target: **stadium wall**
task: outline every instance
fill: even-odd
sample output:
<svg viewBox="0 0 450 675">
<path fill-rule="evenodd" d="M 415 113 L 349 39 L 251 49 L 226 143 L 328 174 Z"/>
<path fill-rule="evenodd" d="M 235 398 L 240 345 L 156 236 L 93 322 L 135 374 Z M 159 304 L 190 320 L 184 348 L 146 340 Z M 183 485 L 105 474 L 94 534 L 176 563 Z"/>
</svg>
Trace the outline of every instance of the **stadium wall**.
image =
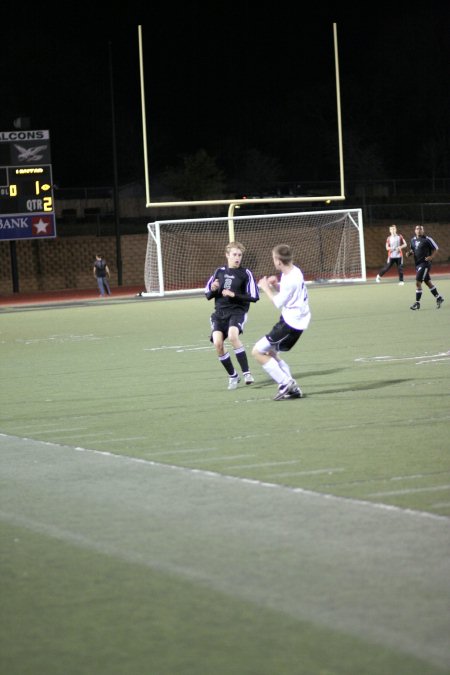
<svg viewBox="0 0 450 675">
<path fill-rule="evenodd" d="M 116 249 L 117 241 L 115 236 L 71 236 L 52 239 L 28 240 L 17 240 L 15 245 L 19 284 L 19 293 L 26 293 L 44 291 L 58 291 L 70 289 L 87 289 L 95 287 L 92 269 L 96 252 L 102 254 L 107 260 L 111 273 L 111 285 L 114 289 L 118 284 L 116 257 Z M 144 268 L 147 243 L 147 232 L 141 234 L 125 235 L 120 236 L 120 246 L 122 261 L 122 286 L 144 286 Z M 392 219 L 364 227 L 365 253 L 367 270 L 378 270 L 386 260 L 385 242 Z M 450 261 L 450 222 L 447 223 L 430 223 L 426 225 L 426 233 L 433 237 L 440 247 L 434 263 L 448 265 Z M 0 241 L 0 295 L 8 295 L 13 293 L 11 241 Z M 402 223 L 396 220 L 398 231 L 402 233 L 407 241 L 413 236 L 415 223 Z M 405 260 L 405 268 L 413 267 L 412 258 Z"/>
</svg>

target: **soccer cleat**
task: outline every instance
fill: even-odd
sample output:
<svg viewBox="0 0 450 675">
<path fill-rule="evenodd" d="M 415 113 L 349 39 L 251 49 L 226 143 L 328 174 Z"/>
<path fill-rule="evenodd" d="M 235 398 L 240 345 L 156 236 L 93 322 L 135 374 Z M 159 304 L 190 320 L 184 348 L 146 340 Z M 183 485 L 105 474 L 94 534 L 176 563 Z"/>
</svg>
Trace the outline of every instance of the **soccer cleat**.
<svg viewBox="0 0 450 675">
<path fill-rule="evenodd" d="M 443 299 L 440 295 L 436 300 L 436 308 L 439 309 L 444 301 L 444 297 Z"/>
<path fill-rule="evenodd" d="M 236 377 L 230 377 L 229 379 L 228 390 L 232 390 L 236 389 L 240 381 L 240 377 L 238 376 L 234 376 Z"/>
<path fill-rule="evenodd" d="M 399 281 L 399 285 L 403 286 L 404 285 L 404 281 Z"/>
<path fill-rule="evenodd" d="M 250 372 L 244 374 L 244 378 L 245 382 L 246 385 L 250 385 L 254 383 L 254 378 Z"/>
<path fill-rule="evenodd" d="M 413 310 L 420 310 L 420 303 L 416 301 L 413 305 L 410 306 L 410 309 Z"/>
<path fill-rule="evenodd" d="M 283 385 L 279 385 L 277 393 L 273 400 L 282 400 L 288 395 L 292 394 L 295 390 L 299 389 L 297 384 L 293 378 L 287 384 Z"/>
<path fill-rule="evenodd" d="M 381 278 L 379 274 L 377 274 L 376 279 L 376 283 L 380 283 L 381 282 Z"/>
<path fill-rule="evenodd" d="M 285 395 L 282 400 L 293 399 L 298 399 L 303 397 L 303 394 L 300 388 L 298 386 L 290 392 L 286 394 Z"/>
</svg>

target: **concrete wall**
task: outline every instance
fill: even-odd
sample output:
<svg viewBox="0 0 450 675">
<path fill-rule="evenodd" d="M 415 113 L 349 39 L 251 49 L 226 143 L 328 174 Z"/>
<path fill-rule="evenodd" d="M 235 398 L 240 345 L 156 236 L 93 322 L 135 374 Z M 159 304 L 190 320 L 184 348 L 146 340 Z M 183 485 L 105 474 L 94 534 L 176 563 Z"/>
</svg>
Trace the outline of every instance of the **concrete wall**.
<svg viewBox="0 0 450 675">
<path fill-rule="evenodd" d="M 87 289 L 97 287 L 92 272 L 95 254 L 100 253 L 106 258 L 111 272 L 111 287 L 117 286 L 116 249 L 116 237 L 78 236 L 80 237 L 58 237 L 54 239 L 15 241 L 19 283 L 19 292 L 54 291 L 69 289 Z M 124 235 L 120 238 L 122 262 L 122 286 L 141 286 L 144 290 L 144 267 L 147 244 L 147 232 L 136 235 Z M 367 269 L 378 270 L 386 261 L 385 240 L 389 233 L 388 229 L 392 221 L 387 221 L 364 227 L 365 252 Z M 436 263 L 450 263 L 450 223 L 431 223 L 426 226 L 426 233 L 433 237 L 439 246 L 439 251 L 435 258 Z M 13 293 L 11 241 L 0 241 L 0 294 L 5 295 Z M 409 223 L 396 221 L 398 231 L 402 233 L 408 242 L 413 235 L 415 223 Z M 412 259 L 408 259 L 407 264 L 413 266 Z"/>
<path fill-rule="evenodd" d="M 387 221 L 383 224 L 364 226 L 364 233 L 366 264 L 366 269 L 375 269 L 384 264 L 386 260 L 385 242 L 389 232 L 389 225 L 393 224 L 397 224 L 397 231 L 404 236 L 408 244 L 414 234 L 414 229 L 418 222 L 406 223 L 393 220 L 395 221 Z M 450 223 L 429 223 L 425 226 L 425 233 L 432 237 L 440 248 L 434 259 L 435 263 L 444 263 L 448 264 L 450 261 Z M 413 258 L 408 258 L 405 264 L 413 266 Z"/>
<path fill-rule="evenodd" d="M 96 253 L 103 255 L 107 261 L 111 274 L 111 287 L 117 286 L 116 249 L 116 237 L 81 236 L 62 238 L 19 241 L 15 241 L 19 283 L 19 292 L 26 292 L 96 288 L 96 282 L 93 275 L 93 266 Z M 123 286 L 143 286 L 144 268 L 148 234 L 121 236 L 122 282 Z M 8 294 L 13 292 L 12 279 L 10 242 L 0 242 L 0 294 Z"/>
</svg>

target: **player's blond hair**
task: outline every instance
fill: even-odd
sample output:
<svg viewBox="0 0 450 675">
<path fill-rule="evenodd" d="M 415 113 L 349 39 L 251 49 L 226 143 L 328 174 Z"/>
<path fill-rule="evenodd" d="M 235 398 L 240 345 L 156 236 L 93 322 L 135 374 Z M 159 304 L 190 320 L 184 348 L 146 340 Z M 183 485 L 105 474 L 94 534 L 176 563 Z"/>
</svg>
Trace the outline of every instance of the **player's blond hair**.
<svg viewBox="0 0 450 675">
<path fill-rule="evenodd" d="M 225 249 L 225 254 L 229 254 L 232 248 L 236 248 L 238 249 L 244 254 L 246 250 L 245 246 L 241 243 L 237 241 L 233 241 L 228 243 Z"/>
</svg>

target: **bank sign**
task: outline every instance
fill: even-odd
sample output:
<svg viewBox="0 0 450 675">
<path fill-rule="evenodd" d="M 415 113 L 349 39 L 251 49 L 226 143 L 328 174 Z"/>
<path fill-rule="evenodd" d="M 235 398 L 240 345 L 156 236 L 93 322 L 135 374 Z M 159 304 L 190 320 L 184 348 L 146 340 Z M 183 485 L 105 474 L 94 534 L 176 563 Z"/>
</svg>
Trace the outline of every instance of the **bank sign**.
<svg viewBox="0 0 450 675">
<path fill-rule="evenodd" d="M 0 133 L 0 240 L 51 238 L 56 237 L 56 227 L 50 146 L 49 130 L 18 130 Z"/>
<path fill-rule="evenodd" d="M 30 215 L 22 214 L 24 215 L 4 216 L 0 216 L 0 240 L 32 239 L 39 238 L 52 238 L 56 237 L 56 231 L 54 214 L 38 214 Z"/>
</svg>

